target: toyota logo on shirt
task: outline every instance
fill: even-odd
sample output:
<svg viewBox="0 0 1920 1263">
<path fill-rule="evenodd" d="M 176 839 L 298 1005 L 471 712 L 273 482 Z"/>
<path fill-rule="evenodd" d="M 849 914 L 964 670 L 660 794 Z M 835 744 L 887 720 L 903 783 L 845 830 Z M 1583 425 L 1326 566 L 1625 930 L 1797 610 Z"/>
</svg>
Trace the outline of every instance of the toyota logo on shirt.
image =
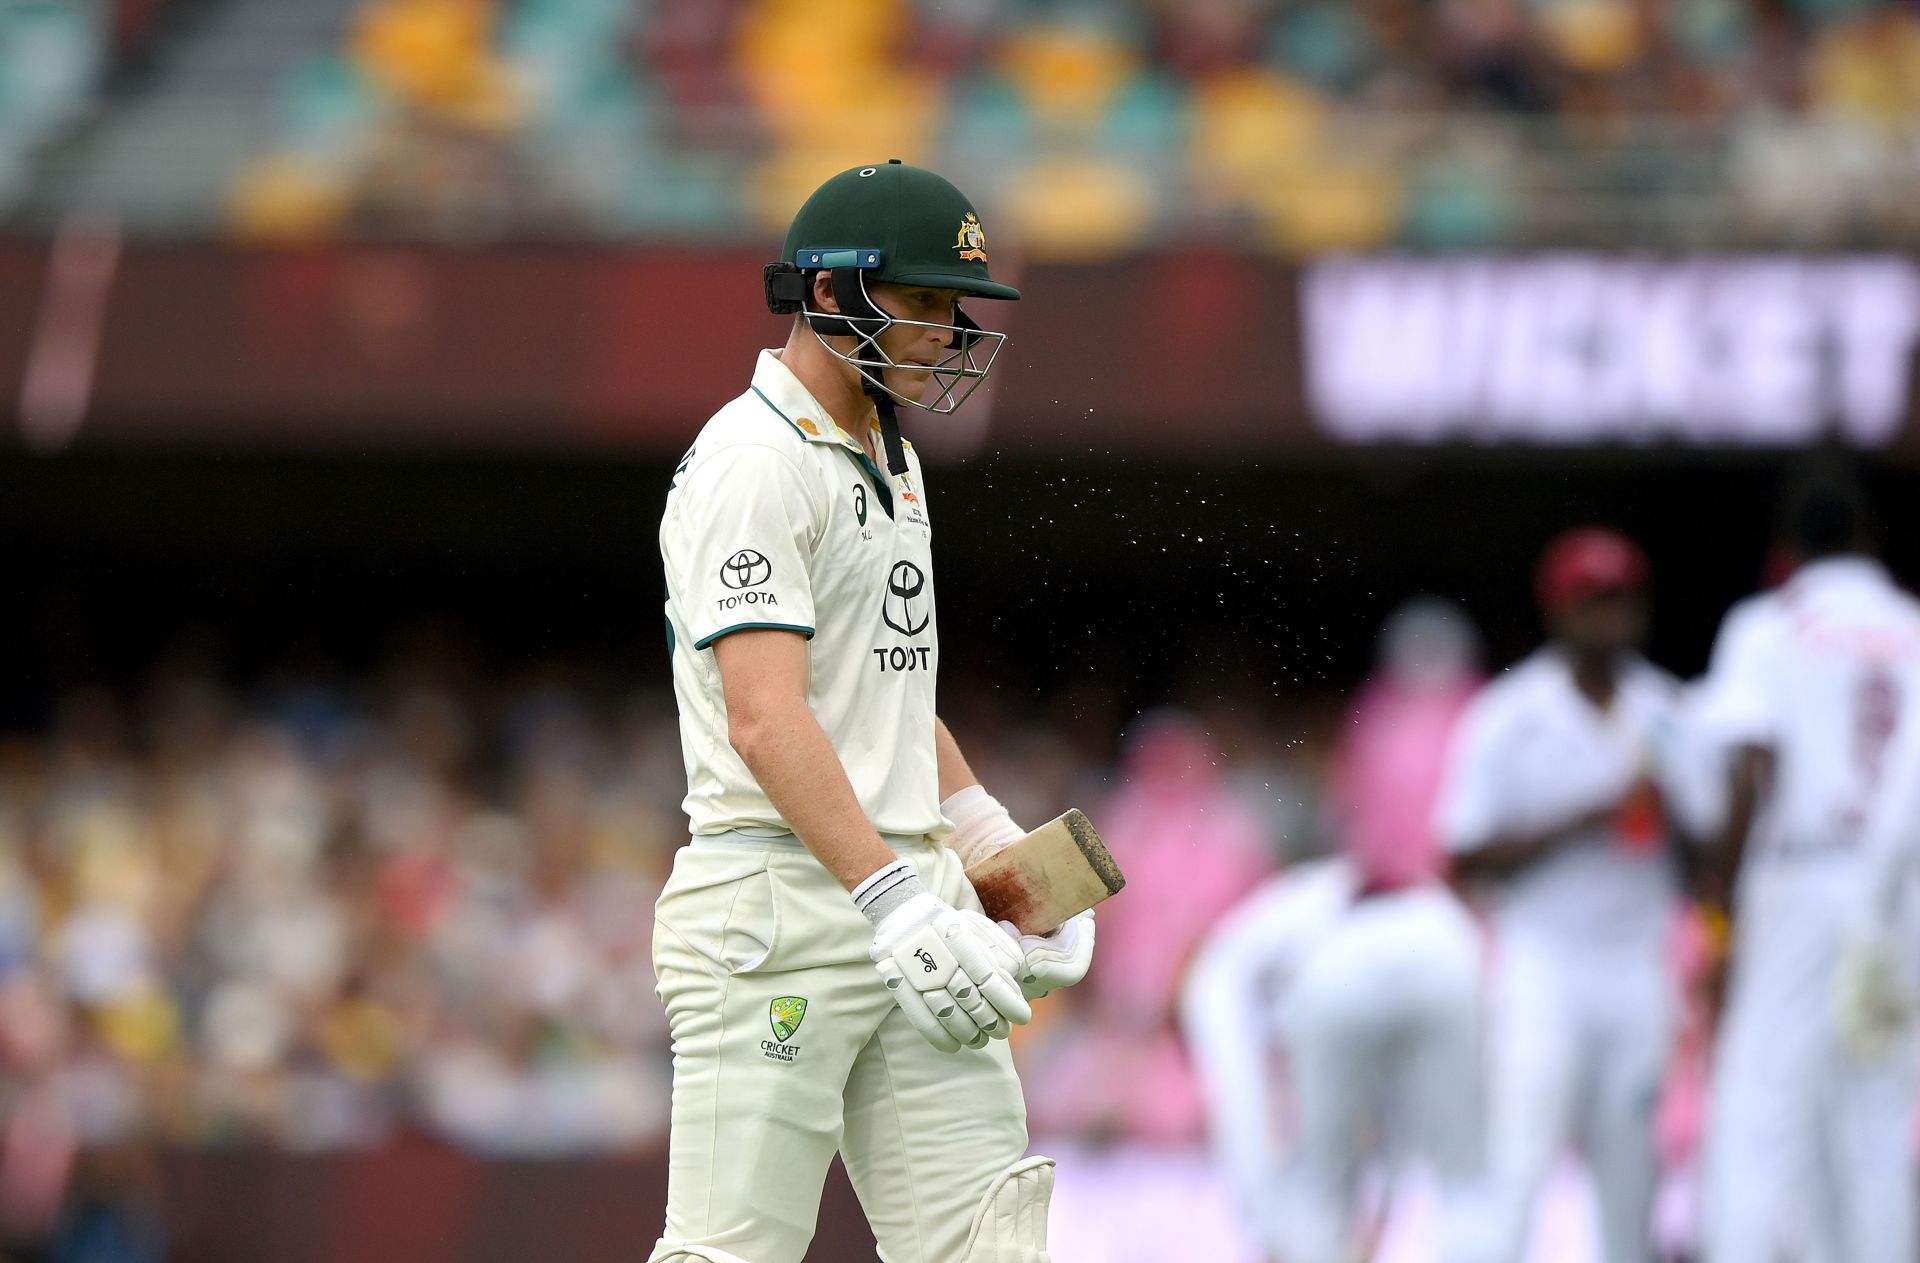
<svg viewBox="0 0 1920 1263">
<path fill-rule="evenodd" d="M 751 549 L 744 549 L 737 552 L 724 562 L 720 571 L 720 578 L 728 588 L 738 590 L 765 584 L 771 577 L 771 564 L 764 555 Z"/>
</svg>

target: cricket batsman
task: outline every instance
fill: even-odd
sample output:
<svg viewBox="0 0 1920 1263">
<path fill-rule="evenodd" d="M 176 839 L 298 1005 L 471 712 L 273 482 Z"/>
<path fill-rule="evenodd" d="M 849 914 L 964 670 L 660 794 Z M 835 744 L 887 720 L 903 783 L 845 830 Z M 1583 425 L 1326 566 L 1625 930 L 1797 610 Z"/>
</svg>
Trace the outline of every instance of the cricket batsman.
<svg viewBox="0 0 1920 1263">
<path fill-rule="evenodd" d="M 1727 804 L 1716 864 L 1732 894 L 1730 990 L 1717 1041 L 1706 1153 L 1705 1241 L 1709 1263 L 1911 1263 L 1920 1253 L 1910 1141 L 1920 1045 L 1913 1018 L 1920 931 L 1914 868 L 1920 853 L 1920 607 L 1871 555 L 1863 505 L 1851 489 L 1836 484 L 1807 490 L 1789 516 L 1787 544 L 1800 566 L 1784 586 L 1735 606 L 1723 624 L 1705 686 L 1700 721 L 1726 756 Z"/>
<path fill-rule="evenodd" d="M 887 1263 L 1044 1263 L 1053 1160 L 1026 1154 L 1025 1107 L 1005 1039 L 1036 998 L 1085 976 L 1094 943 L 1090 912 L 1045 937 L 1025 937 L 986 918 L 963 870 L 1024 834 L 977 780 L 934 708 L 939 657 L 928 498 L 918 457 L 898 433 L 897 405 L 950 414 L 982 383 L 1005 340 L 961 311 L 962 300 L 1021 296 L 990 276 L 988 236 L 972 204 L 941 175 L 894 161 L 848 170 L 827 181 L 801 207 L 763 281 L 770 310 L 794 317 L 784 348 L 762 351 L 748 389 L 713 415 L 675 472 L 660 530 L 674 681 L 687 774 L 691 844 L 681 850 L 657 906 L 653 961 L 672 1036 L 674 1071 L 666 1226 L 650 1263 L 799 1263 L 813 1234 L 824 1175 L 839 1151 Z"/>
</svg>

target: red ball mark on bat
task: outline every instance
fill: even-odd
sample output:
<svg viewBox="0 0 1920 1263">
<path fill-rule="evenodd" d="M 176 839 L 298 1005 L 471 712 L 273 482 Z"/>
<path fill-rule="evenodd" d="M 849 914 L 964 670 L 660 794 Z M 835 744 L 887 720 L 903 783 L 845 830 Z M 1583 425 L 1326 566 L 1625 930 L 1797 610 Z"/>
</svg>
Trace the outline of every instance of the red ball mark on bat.
<svg viewBox="0 0 1920 1263">
<path fill-rule="evenodd" d="M 1040 905 L 1042 893 L 1029 878 L 1028 874 L 1016 867 L 1007 867 L 985 876 L 974 884 L 987 918 L 996 921 L 1009 921 L 1018 927 L 1022 933 L 1046 933 L 1057 927 L 1037 927 L 1032 924 L 1032 913 Z"/>
</svg>

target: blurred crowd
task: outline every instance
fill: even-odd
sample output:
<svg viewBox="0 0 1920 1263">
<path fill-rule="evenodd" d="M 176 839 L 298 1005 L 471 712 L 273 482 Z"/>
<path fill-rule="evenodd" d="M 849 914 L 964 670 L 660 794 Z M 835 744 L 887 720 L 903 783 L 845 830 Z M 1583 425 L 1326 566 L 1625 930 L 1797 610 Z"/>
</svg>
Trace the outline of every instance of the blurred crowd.
<svg viewBox="0 0 1920 1263">
<path fill-rule="evenodd" d="M 93 100 L 100 80 L 112 31 L 106 6 L 96 0 L 0 0 L 0 216 L 26 191 L 31 164 L 44 147 L 60 138 Z"/>
<path fill-rule="evenodd" d="M 1290 254 L 1391 244 L 1458 249 L 1503 244 L 1842 244 L 1909 239 L 1920 226 L 1920 11 L 1911 0 L 1293 0 L 724 0 L 365 0 L 341 49 L 309 60 L 284 86 L 279 144 L 244 168 L 232 191 L 231 222 L 242 234 L 293 237 L 346 230 L 484 235 L 527 226 L 574 233 L 700 238 L 777 230 L 823 174 L 888 155 L 933 164 L 975 192 L 997 229 L 1033 257 L 1093 257 L 1199 231 Z"/>
<path fill-rule="evenodd" d="M 620 699 L 568 675 L 484 686 L 415 664 L 344 684 L 289 678 L 243 693 L 200 671 L 168 671 L 134 693 L 85 688 L 63 696 L 45 732 L 0 739 L 0 1246 L 50 1230 L 95 1159 L 174 1146 L 266 1145 L 309 1153 L 362 1149 L 420 1132 L 487 1156 L 586 1155 L 647 1149 L 666 1135 L 670 1057 L 649 959 L 653 903 L 684 833 L 684 777 L 671 698 L 644 692 Z M 1198 1142 L 1206 1123 L 1171 1020 L 1184 961 L 1210 922 L 1291 849 L 1317 848 L 1313 742 L 1250 737 L 1230 763 L 1200 720 L 1174 711 L 1137 723 L 1116 766 L 1110 728 L 1093 741 L 1058 714 L 1004 712 L 985 689 L 954 720 L 981 773 L 1023 821 L 1038 822 L 1075 803 L 1104 820 L 1139 892 L 1103 928 L 1104 951 L 1133 959 L 1125 995 L 1091 986 L 1053 1003 L 1022 1039 L 1037 1129 L 1101 1139 Z"/>
<path fill-rule="evenodd" d="M 507 234 L 705 240 L 776 232 L 825 173 L 889 155 L 934 165 L 976 193 L 992 224 L 1032 257 L 1094 258 L 1196 232 L 1286 254 L 1369 247 L 1475 248 L 1507 245 L 1816 246 L 1907 243 L 1920 226 L 1920 5 L 1907 0 L 746 0 L 338 0 L 345 31 L 330 48 L 295 39 L 275 100 L 258 102 L 265 140 L 257 152 L 231 154 L 227 227 L 245 239 L 300 240 L 343 233 L 485 240 Z M 139 93 L 104 96 L 105 74 L 176 0 L 0 0 L 0 212 L 29 192 L 36 158 L 81 131 L 90 108 L 139 109 Z M 193 39 L 192 23 L 175 23 L 157 41 Z"/>
</svg>

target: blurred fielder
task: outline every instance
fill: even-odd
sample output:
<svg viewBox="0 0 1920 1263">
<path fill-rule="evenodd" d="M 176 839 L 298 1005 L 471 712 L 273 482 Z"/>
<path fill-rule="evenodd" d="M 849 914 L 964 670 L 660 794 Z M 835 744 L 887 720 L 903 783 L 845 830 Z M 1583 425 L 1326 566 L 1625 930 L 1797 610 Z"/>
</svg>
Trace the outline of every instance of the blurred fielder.
<svg viewBox="0 0 1920 1263">
<path fill-rule="evenodd" d="M 1344 857 L 1302 866 L 1275 880 L 1243 905 L 1212 938 L 1191 973 L 1182 1009 L 1190 1044 L 1206 1085 L 1214 1136 L 1244 1212 L 1270 1257 L 1290 1263 L 1346 1263 L 1359 1237 L 1361 1168 L 1374 1157 L 1387 1175 L 1407 1156 L 1425 1160 L 1442 1192 L 1440 1258 L 1448 1262 L 1478 1257 L 1481 1182 L 1481 956 L 1477 930 L 1442 878 L 1446 860 L 1433 837 L 1432 814 L 1450 735 L 1477 688 L 1472 632 L 1457 607 L 1419 600 L 1396 612 L 1383 633 L 1383 670 L 1362 689 L 1336 757 L 1332 796 Z M 1267 1092 L 1279 1055 L 1290 1079 L 1293 1119 L 1283 1126 Z M 1291 1152 L 1281 1157 L 1275 1137 L 1291 1131 Z"/>
<path fill-rule="evenodd" d="M 887 1263 L 1044 1263 L 1052 1160 L 1026 1157 L 1025 1107 L 1004 1039 L 1035 997 L 1083 977 L 1092 951 L 1092 918 L 1083 914 L 1046 939 L 1018 939 L 986 919 L 962 868 L 1023 834 L 979 784 L 933 708 L 938 661 L 928 506 L 918 458 L 897 433 L 896 403 L 951 413 L 986 377 L 1005 335 L 981 331 L 957 306 L 962 298 L 1019 298 L 989 276 L 987 237 L 973 208 L 953 185 L 927 170 L 886 162 L 835 175 L 802 206 L 765 281 L 770 309 L 796 316 L 785 348 L 762 353 L 749 389 L 713 416 L 675 473 L 660 533 L 692 833 L 658 902 L 654 963 L 673 1038 L 674 1072 L 667 1222 L 652 1263 L 798 1263 L 811 1239 L 828 1162 L 840 1151 Z"/>
<path fill-rule="evenodd" d="M 1729 756 L 1726 830 L 1716 858 L 1734 897 L 1730 990 L 1716 1048 L 1706 1158 L 1706 1241 L 1710 1263 L 1909 1263 L 1920 1255 L 1910 1146 L 1918 1049 L 1911 1019 L 1914 965 L 1920 958 L 1920 914 L 1912 891 L 1915 853 L 1920 849 L 1920 608 L 1869 555 L 1863 511 L 1851 494 L 1830 487 L 1809 492 L 1790 516 L 1788 544 L 1803 564 L 1781 588 L 1735 606 L 1720 629 L 1699 717 Z"/>
<path fill-rule="evenodd" d="M 1638 547 L 1610 529 L 1584 528 L 1564 534 L 1547 548 L 1536 577 L 1551 642 L 1486 687 L 1461 723 L 1437 821 L 1461 879 L 1494 883 L 1495 966 L 1490 1004 L 1489 1160 L 1505 1257 L 1518 1260 L 1526 1249 L 1534 1206 L 1559 1154 L 1577 1139 L 1592 1173 L 1607 1263 L 1644 1263 L 1652 1257 L 1651 1208 L 1657 1180 L 1653 1125 L 1670 1036 L 1672 1006 L 1663 949 L 1675 914 L 1678 883 L 1655 795 L 1659 749 L 1677 701 L 1677 684 L 1635 652 L 1644 628 L 1647 564 Z"/>
</svg>

